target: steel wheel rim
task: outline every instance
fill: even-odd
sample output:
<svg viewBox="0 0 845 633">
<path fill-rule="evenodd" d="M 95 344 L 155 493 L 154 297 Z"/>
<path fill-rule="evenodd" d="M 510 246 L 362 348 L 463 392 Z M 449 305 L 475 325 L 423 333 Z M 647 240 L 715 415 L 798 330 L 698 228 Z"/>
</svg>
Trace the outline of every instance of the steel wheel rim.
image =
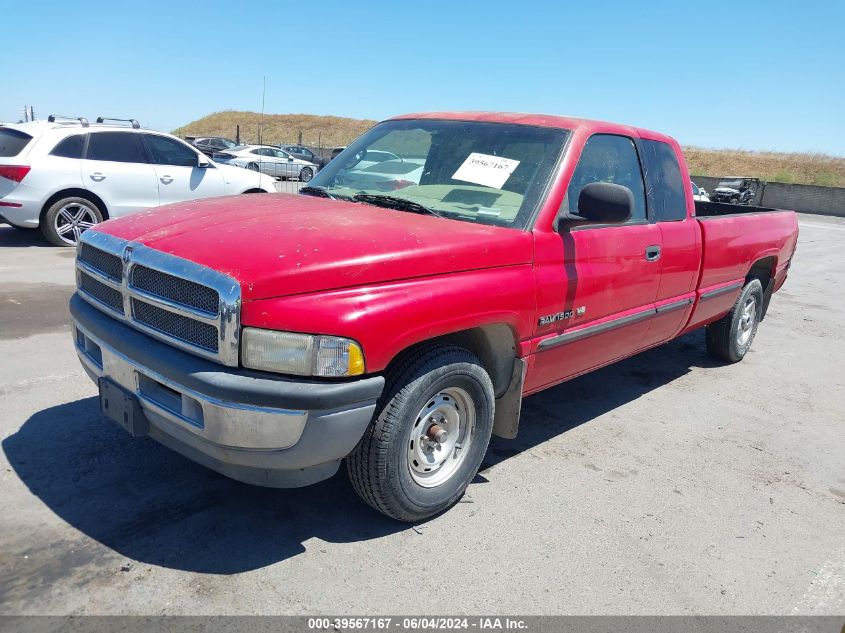
<svg viewBox="0 0 845 633">
<path fill-rule="evenodd" d="M 61 240 L 69 245 L 73 245 L 77 244 L 83 232 L 92 227 L 98 223 L 98 219 L 92 208 L 83 203 L 73 202 L 63 206 L 56 215 L 53 222 L 55 231 Z"/>
<path fill-rule="evenodd" d="M 309 182 L 313 176 L 312 170 L 309 168 L 304 168 L 300 174 L 300 180 L 304 182 Z"/>
<path fill-rule="evenodd" d="M 737 334 L 737 341 L 742 346 L 746 345 L 752 336 L 754 326 L 756 322 L 756 298 L 752 295 L 747 298 L 743 306 L 740 317 Z"/>
<path fill-rule="evenodd" d="M 475 405 L 472 398 L 465 390 L 458 387 L 450 387 L 442 390 L 430 398 L 415 418 L 406 446 L 407 465 L 412 479 L 422 487 L 431 488 L 441 485 L 447 481 L 458 471 L 465 460 L 475 435 L 476 418 Z M 434 425 L 447 432 L 443 442 L 435 441 L 430 433 Z"/>
</svg>

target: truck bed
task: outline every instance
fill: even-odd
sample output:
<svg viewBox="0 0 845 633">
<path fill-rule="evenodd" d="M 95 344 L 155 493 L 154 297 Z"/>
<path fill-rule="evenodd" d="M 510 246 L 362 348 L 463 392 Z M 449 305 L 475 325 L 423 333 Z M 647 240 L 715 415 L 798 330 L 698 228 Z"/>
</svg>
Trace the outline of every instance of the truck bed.
<svg viewBox="0 0 845 633">
<path fill-rule="evenodd" d="M 759 206 L 730 204 L 730 203 L 711 202 L 695 201 L 695 215 L 700 219 L 717 216 L 775 212 L 782 211 L 778 209 Z"/>
</svg>

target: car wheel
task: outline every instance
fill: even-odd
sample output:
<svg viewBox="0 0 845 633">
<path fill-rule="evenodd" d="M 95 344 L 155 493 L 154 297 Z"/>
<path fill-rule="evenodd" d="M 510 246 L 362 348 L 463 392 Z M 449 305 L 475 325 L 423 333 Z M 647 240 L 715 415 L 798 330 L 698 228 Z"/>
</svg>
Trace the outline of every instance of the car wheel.
<svg viewBox="0 0 845 633">
<path fill-rule="evenodd" d="M 314 174 L 313 169 L 309 167 L 305 167 L 300 171 L 299 176 L 299 180 L 302 182 L 309 182 L 312 178 Z"/>
<path fill-rule="evenodd" d="M 53 244 L 59 246 L 76 246 L 83 232 L 103 221 L 103 213 L 96 204 L 86 198 L 78 197 L 68 197 L 59 200 L 50 206 L 45 215 L 41 226 L 41 230 L 46 239 Z"/>
<path fill-rule="evenodd" d="M 255 163 L 250 163 L 247 165 L 247 169 L 253 171 L 258 172 L 259 170 L 259 166 Z"/>
<path fill-rule="evenodd" d="M 492 430 L 495 403 L 492 382 L 477 356 L 462 348 L 443 344 L 434 344 L 414 350 L 396 362 L 396 368 L 388 373 L 386 385 L 375 418 L 354 450 L 347 459 L 347 471 L 354 488 L 361 498 L 375 509 L 397 520 L 412 522 L 428 518 L 450 507 L 458 501 L 476 474 L 487 449 Z"/>
<path fill-rule="evenodd" d="M 763 300 L 763 287 L 761 281 L 755 278 L 747 282 L 730 312 L 718 321 L 710 324 L 706 327 L 706 345 L 708 353 L 716 359 L 732 363 L 742 360 L 748 351 L 754 338 L 762 316 Z"/>
</svg>

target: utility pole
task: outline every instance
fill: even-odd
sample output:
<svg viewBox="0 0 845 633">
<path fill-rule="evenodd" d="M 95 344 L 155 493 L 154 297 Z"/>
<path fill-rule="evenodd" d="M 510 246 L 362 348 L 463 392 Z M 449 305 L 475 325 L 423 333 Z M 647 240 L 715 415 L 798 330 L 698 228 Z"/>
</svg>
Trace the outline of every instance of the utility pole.
<svg viewBox="0 0 845 633">
<path fill-rule="evenodd" d="M 266 75 L 264 75 L 263 78 L 262 103 L 260 123 L 259 124 L 258 145 L 262 144 L 262 134 L 264 114 L 265 105 L 266 83 Z"/>
</svg>

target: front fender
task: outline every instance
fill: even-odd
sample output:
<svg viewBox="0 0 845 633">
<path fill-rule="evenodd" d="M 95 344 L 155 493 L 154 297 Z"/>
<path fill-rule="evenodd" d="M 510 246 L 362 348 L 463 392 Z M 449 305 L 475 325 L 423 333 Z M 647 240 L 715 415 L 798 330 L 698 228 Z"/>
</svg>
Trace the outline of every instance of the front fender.
<svg viewBox="0 0 845 633">
<path fill-rule="evenodd" d="M 417 343 L 455 332 L 492 324 L 503 324 L 511 328 L 516 343 L 529 338 L 534 314 L 534 294 L 532 268 L 528 264 L 472 271 L 310 294 L 259 300 L 245 303 L 242 308 L 242 324 L 246 326 L 297 332 L 343 336 L 359 341 L 364 351 L 367 373 L 383 371 L 398 353 Z"/>
</svg>

